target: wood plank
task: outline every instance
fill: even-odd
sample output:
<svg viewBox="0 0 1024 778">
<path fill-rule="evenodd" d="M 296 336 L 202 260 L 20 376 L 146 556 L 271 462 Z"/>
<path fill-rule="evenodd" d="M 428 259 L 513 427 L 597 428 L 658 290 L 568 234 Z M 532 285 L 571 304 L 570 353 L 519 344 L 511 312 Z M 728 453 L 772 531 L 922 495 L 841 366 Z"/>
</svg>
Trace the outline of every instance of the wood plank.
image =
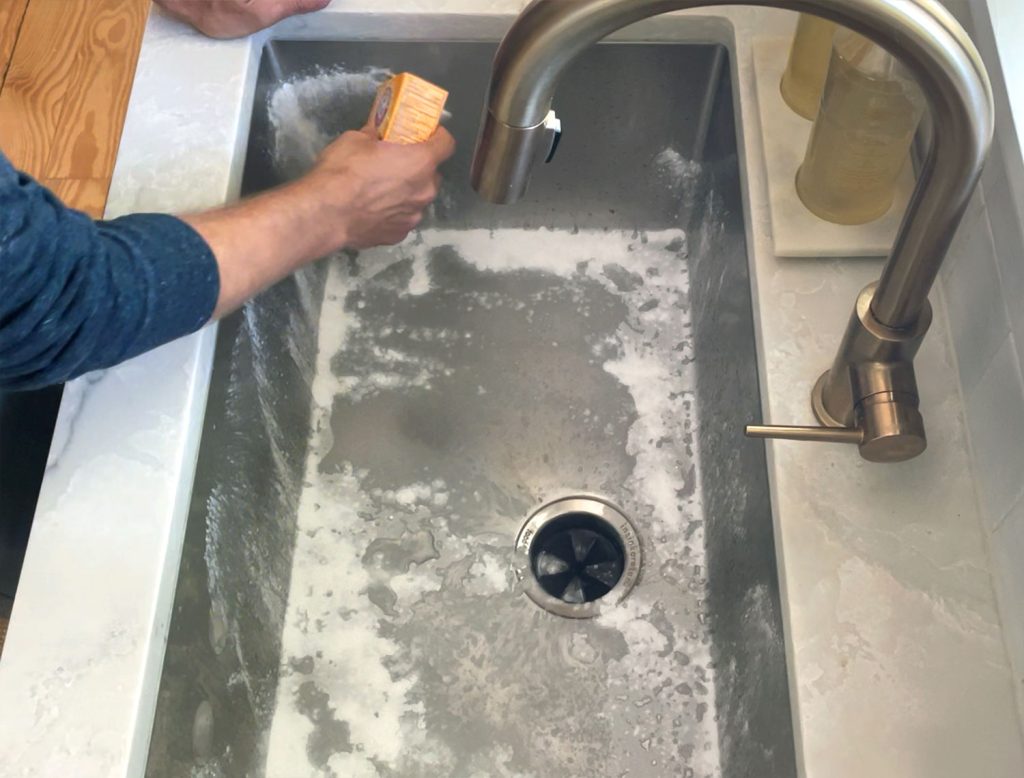
<svg viewBox="0 0 1024 778">
<path fill-rule="evenodd" d="M 149 0 L 89 0 L 88 17 L 83 27 L 63 107 L 51 145 L 51 153 L 44 171 L 45 177 L 81 179 L 109 177 L 112 173 L 134 75 L 141 39 L 149 8 Z"/>
<path fill-rule="evenodd" d="M 41 179 L 40 183 L 53 191 L 66 205 L 84 212 L 97 219 L 102 218 L 109 188 L 110 180 L 108 176 L 101 178 L 78 179 L 74 178 L 56 179 Z"/>
<path fill-rule="evenodd" d="M 3 84 L 26 9 L 28 0 L 4 0 L 0 5 L 0 90 L 2 90 Z"/>
<path fill-rule="evenodd" d="M 36 177 L 66 203 L 98 219 L 102 216 L 150 0 L 0 0 L 0 147 L 20 167 Z M 0 594 L 0 655 L 4 646 L 12 601 Z M 44 175 L 51 158 L 58 169 L 87 171 L 81 176 Z"/>
<path fill-rule="evenodd" d="M 45 168 L 68 86 L 86 12 L 84 0 L 31 0 L 23 21 L 0 100 L 0 141 L 5 153 L 15 166 L 38 178 L 45 177 Z"/>
</svg>

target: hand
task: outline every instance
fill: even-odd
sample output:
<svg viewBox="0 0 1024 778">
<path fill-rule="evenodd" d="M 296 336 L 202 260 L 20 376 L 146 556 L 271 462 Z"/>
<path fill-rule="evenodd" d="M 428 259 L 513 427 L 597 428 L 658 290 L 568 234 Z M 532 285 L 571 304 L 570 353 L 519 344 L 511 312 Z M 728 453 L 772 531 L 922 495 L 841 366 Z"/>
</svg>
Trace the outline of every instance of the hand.
<svg viewBox="0 0 1024 778">
<path fill-rule="evenodd" d="M 358 131 L 346 132 L 324 150 L 313 170 L 299 183 L 311 197 L 324 203 L 338 226 L 327 249 L 332 250 L 344 246 L 359 248 L 399 243 L 420 223 L 424 211 L 437 196 L 440 178 L 436 168 L 453 154 L 456 145 L 448 131 L 441 127 L 424 143 L 400 145 L 377 140 L 371 126 Z"/>
<path fill-rule="evenodd" d="M 191 25 L 206 35 L 215 38 L 232 38 L 243 37 L 272 25 L 289 16 L 321 10 L 329 4 L 331 0 L 155 0 L 156 4 L 162 7 L 172 16 Z"/>
<path fill-rule="evenodd" d="M 378 140 L 369 127 L 346 133 L 325 149 L 312 171 L 299 180 L 228 207 L 182 217 L 204 238 L 217 260 L 220 278 L 220 290 L 214 318 L 222 317 L 254 295 L 304 265 L 341 247 L 359 248 L 401 242 L 420 221 L 424 210 L 437 195 L 439 183 L 438 166 L 454 152 L 454 139 L 441 127 L 427 142 L 402 146 Z"/>
</svg>

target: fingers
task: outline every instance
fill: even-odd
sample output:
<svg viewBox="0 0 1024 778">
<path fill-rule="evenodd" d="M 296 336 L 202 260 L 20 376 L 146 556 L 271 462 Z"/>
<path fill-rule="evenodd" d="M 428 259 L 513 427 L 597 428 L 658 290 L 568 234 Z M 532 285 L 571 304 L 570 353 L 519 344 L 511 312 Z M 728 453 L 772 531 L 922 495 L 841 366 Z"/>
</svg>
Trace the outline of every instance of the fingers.
<svg viewBox="0 0 1024 778">
<path fill-rule="evenodd" d="M 203 33 L 213 38 L 232 38 L 245 36 L 264 28 L 292 15 L 317 11 L 326 7 L 332 0 L 156 0 L 156 2 L 175 18 L 190 24 Z"/>
<path fill-rule="evenodd" d="M 344 158 L 365 153 L 373 148 L 373 144 L 377 142 L 375 132 L 368 128 L 361 128 L 357 130 L 349 130 L 344 132 L 329 144 L 326 148 L 337 154 L 340 158 Z"/>
<path fill-rule="evenodd" d="M 455 153 L 455 140 L 448 130 L 442 126 L 438 126 L 437 130 L 434 133 L 428 140 L 423 143 L 424 148 L 430 152 L 438 164 L 450 158 Z"/>
<path fill-rule="evenodd" d="M 405 238 L 412 230 L 419 226 L 424 217 L 423 211 L 415 211 L 403 215 L 394 219 L 393 226 L 396 233 L 401 233 L 400 241 Z"/>
<path fill-rule="evenodd" d="M 424 181 L 416 194 L 412 199 L 415 205 L 422 209 L 428 207 L 437 197 L 440 191 L 441 175 L 435 172 L 429 181 Z"/>
<path fill-rule="evenodd" d="M 396 146 L 400 148 L 426 151 L 429 155 L 434 166 L 438 165 L 450 158 L 454 153 L 456 147 L 454 137 L 443 127 L 439 126 L 433 135 L 427 140 L 421 143 L 409 145 L 404 145 L 380 141 L 377 134 L 377 130 L 372 117 L 358 131 L 390 146 Z"/>
<path fill-rule="evenodd" d="M 321 10 L 330 4 L 331 0 L 278 0 L 278 7 L 272 11 L 273 23 L 294 15 L 308 13 Z"/>
<path fill-rule="evenodd" d="M 331 0 L 291 0 L 295 8 L 294 13 L 308 13 L 324 9 L 330 4 Z"/>
<path fill-rule="evenodd" d="M 404 215 L 396 218 L 382 230 L 374 244 L 375 245 L 395 245 L 405 240 L 408 236 L 421 222 L 423 217 L 422 213 L 418 213 Z"/>
</svg>

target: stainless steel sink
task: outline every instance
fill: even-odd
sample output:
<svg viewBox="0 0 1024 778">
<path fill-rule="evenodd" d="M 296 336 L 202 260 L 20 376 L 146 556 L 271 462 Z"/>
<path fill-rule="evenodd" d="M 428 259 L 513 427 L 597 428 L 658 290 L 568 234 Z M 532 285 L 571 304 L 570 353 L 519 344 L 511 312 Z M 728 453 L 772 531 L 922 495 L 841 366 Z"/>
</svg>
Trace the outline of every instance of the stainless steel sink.
<svg viewBox="0 0 1024 778">
<path fill-rule="evenodd" d="M 567 130 L 550 170 L 539 171 L 526 201 L 503 209 L 479 201 L 468 185 L 469 163 L 494 42 L 295 42 L 269 43 L 261 64 L 243 183 L 253 193 L 300 173 L 326 139 L 365 120 L 379 68 L 411 70 L 451 89 L 449 126 L 461 145 L 439 202 L 419 233 L 399 247 L 335 256 L 274 288 L 222 325 L 148 764 L 148 775 L 399 776 L 794 776 L 796 772 L 768 484 L 762 443 L 742 438 L 742 425 L 760 411 L 730 61 L 726 49 L 714 44 L 607 43 L 586 53 L 563 80 L 558 107 Z M 564 533 L 527 531 L 543 548 L 530 557 L 519 531 L 530 516 L 554 499 L 588 495 L 636 530 L 625 540 L 577 509 Z M 597 580 L 638 563 L 636 585 L 602 589 L 567 568 L 573 556 Z"/>
</svg>

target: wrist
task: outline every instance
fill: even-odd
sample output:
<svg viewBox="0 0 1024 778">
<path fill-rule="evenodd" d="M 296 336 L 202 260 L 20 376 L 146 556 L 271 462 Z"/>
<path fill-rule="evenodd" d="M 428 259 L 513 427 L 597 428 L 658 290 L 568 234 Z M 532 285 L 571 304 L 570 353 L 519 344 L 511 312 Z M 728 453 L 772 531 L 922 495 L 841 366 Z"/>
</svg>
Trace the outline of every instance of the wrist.
<svg viewBox="0 0 1024 778">
<path fill-rule="evenodd" d="M 349 240 L 352 209 L 351 200 L 347 188 L 339 185 L 336 176 L 323 181 L 315 170 L 285 187 L 286 196 L 292 201 L 291 207 L 299 216 L 304 239 L 309 243 L 309 259 L 314 260 L 345 247 Z"/>
</svg>

